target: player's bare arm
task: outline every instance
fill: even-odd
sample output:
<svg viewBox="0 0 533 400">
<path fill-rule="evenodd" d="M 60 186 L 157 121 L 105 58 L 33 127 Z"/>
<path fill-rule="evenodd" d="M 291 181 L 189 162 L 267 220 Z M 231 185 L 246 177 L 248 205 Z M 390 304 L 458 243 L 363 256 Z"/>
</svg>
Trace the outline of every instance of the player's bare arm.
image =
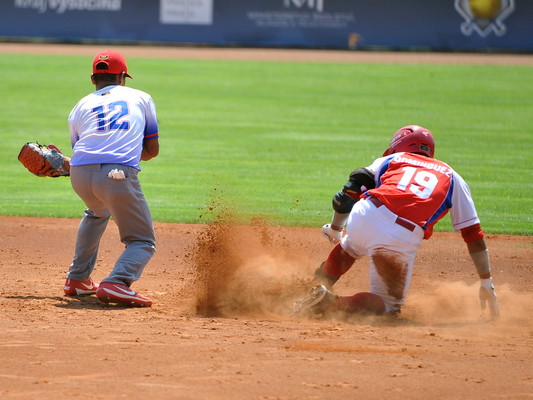
<svg viewBox="0 0 533 400">
<path fill-rule="evenodd" d="M 491 273 L 490 260 L 487 247 L 483 235 L 480 224 L 474 225 L 461 229 L 461 233 L 465 241 L 470 255 L 480 279 L 479 299 L 482 309 L 485 309 L 488 303 L 490 314 L 492 319 L 499 317 L 499 307 Z"/>
<path fill-rule="evenodd" d="M 157 138 L 155 139 L 145 140 L 143 143 L 143 149 L 141 155 L 141 160 L 146 161 L 147 161 L 155 157 L 159 154 L 159 142 Z"/>
</svg>

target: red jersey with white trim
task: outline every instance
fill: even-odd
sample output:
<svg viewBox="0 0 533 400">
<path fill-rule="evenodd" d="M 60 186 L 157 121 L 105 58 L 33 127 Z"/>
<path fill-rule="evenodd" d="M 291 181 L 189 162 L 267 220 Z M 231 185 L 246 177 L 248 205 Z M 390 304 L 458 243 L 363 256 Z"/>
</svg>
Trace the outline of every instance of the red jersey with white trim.
<svg viewBox="0 0 533 400">
<path fill-rule="evenodd" d="M 424 238 L 429 239 L 433 232 L 433 226 L 450 211 L 454 231 L 479 223 L 479 219 L 467 184 L 461 176 L 445 163 L 436 159 L 417 154 L 402 152 L 379 158 L 367 168 L 373 172 L 376 185 L 375 189 L 368 190 L 364 196 L 372 195 L 379 198 L 388 209 L 399 216 L 413 222 L 424 229 Z"/>
</svg>

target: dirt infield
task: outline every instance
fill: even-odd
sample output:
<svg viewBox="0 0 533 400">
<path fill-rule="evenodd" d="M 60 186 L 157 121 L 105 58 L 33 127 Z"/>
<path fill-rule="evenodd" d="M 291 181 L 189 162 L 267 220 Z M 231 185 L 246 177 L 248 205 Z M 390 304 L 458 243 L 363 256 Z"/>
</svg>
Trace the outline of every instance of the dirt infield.
<svg viewBox="0 0 533 400">
<path fill-rule="evenodd" d="M 320 237 L 319 229 L 275 228 L 258 220 L 253 226 L 189 225 L 155 223 L 158 251 L 134 288 L 155 300 L 152 309 L 132 309 L 103 305 L 92 296 L 77 299 L 63 296 L 62 287 L 74 247 L 78 220 L 7 217 L 0 217 L 0 399 L 215 399 L 425 399 L 533 399 L 533 237 L 494 235 L 487 236 L 502 314 L 498 321 L 490 322 L 480 309 L 477 299 L 478 279 L 459 234 L 439 233 L 425 243 L 417 258 L 411 291 L 400 320 L 364 319 L 345 321 L 311 321 L 288 317 L 287 310 L 303 289 L 307 280 L 332 246 Z M 115 224 L 110 223 L 103 239 L 93 279 L 105 278 L 122 249 Z M 92 56 L 100 47 L 0 44 L 0 52 L 67 52 Z M 367 289 L 368 260 L 361 260 L 337 284 L 337 293 L 348 294 Z M 230 57 L 226 49 L 165 49 L 161 56 L 202 57 Z M 323 61 L 327 55 L 337 54 L 339 62 L 357 53 L 301 51 L 301 61 Z M 254 53 L 253 59 L 271 59 L 276 51 L 249 50 L 231 56 L 237 58 Z M 155 49 L 126 47 L 124 54 L 140 56 Z M 533 65 L 532 56 L 513 56 L 513 63 Z M 481 62 L 511 63 L 485 55 Z"/>
<path fill-rule="evenodd" d="M 212 227 L 156 223 L 158 251 L 135 288 L 155 300 L 152 309 L 129 309 L 102 305 L 93 296 L 76 299 L 62 296 L 62 286 L 73 249 L 78 220 L 0 217 L 0 309 L 0 399 L 341 399 L 345 398 L 386 399 L 530 399 L 533 393 L 533 321 L 532 268 L 533 237 L 488 236 L 503 317 L 498 322 L 487 322 L 477 303 L 477 279 L 459 234 L 440 234 L 424 245 L 416 263 L 413 286 L 401 319 L 396 321 L 364 320 L 346 322 L 330 321 L 308 321 L 287 317 L 286 310 L 299 293 L 302 283 L 331 249 L 315 229 L 276 229 L 263 226 L 230 228 L 216 231 Z M 101 279 L 108 273 L 121 250 L 115 225 L 111 223 L 104 237 L 94 278 Z M 356 265 L 338 284 L 338 294 L 350 294 L 367 286 L 367 260 Z M 210 305 L 214 307 L 206 307 L 206 288 L 211 289 Z M 45 239 L 49 247 L 34 248 Z"/>
</svg>

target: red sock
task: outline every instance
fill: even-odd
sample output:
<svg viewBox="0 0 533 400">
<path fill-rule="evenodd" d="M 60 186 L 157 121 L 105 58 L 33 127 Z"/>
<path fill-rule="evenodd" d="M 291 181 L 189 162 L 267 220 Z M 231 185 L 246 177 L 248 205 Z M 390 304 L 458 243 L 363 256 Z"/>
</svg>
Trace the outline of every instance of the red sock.
<svg viewBox="0 0 533 400">
<path fill-rule="evenodd" d="M 335 278 L 338 278 L 348 271 L 351 267 L 355 261 L 355 258 L 351 257 L 348 253 L 343 250 L 339 243 L 332 250 L 327 258 L 323 267 L 324 273 L 328 276 Z"/>
<path fill-rule="evenodd" d="M 367 292 L 363 292 L 350 296 L 340 296 L 335 303 L 334 307 L 339 310 L 349 313 L 357 313 L 378 315 L 382 315 L 386 309 L 384 302 L 378 295 Z"/>
</svg>

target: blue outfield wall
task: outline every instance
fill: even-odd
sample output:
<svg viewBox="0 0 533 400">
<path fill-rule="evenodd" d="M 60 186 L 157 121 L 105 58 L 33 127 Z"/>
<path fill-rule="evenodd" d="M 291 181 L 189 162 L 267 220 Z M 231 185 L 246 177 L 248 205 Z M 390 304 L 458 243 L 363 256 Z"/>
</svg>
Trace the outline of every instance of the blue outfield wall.
<svg viewBox="0 0 533 400">
<path fill-rule="evenodd" d="M 464 51 L 481 50 L 533 52 L 533 0 L 0 0 L 0 37 L 5 40 L 37 38 L 53 41 L 93 41 L 150 42 L 180 44 L 201 44 L 221 46 L 295 47 L 348 49 L 367 48 L 454 50 Z"/>
</svg>

